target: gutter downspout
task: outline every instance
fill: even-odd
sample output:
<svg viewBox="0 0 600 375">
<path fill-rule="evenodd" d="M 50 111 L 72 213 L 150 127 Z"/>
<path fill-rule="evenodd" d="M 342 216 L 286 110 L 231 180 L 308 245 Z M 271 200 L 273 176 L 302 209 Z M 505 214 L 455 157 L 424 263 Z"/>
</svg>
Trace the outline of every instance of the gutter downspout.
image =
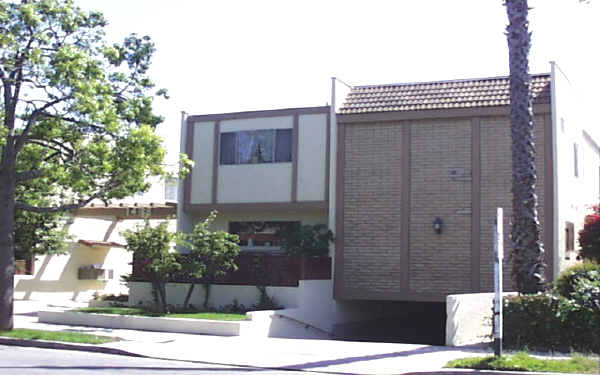
<svg viewBox="0 0 600 375">
<path fill-rule="evenodd" d="M 553 176 L 553 202 L 552 206 L 553 212 L 553 250 L 553 279 L 556 280 L 560 269 L 559 232 L 559 225 L 560 219 L 558 182 L 559 170 L 557 150 L 557 135 L 558 123 L 557 112 L 556 89 L 556 62 L 551 61 L 551 111 L 552 133 L 552 162 L 554 171 Z"/>
<path fill-rule="evenodd" d="M 336 224 L 336 178 L 337 141 L 337 122 L 335 110 L 336 88 L 336 77 L 331 77 L 331 94 L 330 117 L 330 148 L 329 153 L 330 157 L 329 164 L 330 162 L 329 175 L 329 191 L 328 224 L 335 236 Z M 329 254 L 333 261 L 335 255 L 335 246 L 333 243 L 330 247 Z"/>
<path fill-rule="evenodd" d="M 180 179 L 178 181 L 177 203 L 177 214 L 176 227 L 177 232 L 183 232 L 187 227 L 186 223 L 181 222 L 186 219 L 187 219 L 187 215 L 185 214 L 183 209 L 184 203 L 184 180 Z M 180 146 L 179 153 L 186 153 L 185 147 L 187 142 L 187 129 L 186 124 L 187 114 L 185 111 L 181 111 L 180 138 Z"/>
</svg>

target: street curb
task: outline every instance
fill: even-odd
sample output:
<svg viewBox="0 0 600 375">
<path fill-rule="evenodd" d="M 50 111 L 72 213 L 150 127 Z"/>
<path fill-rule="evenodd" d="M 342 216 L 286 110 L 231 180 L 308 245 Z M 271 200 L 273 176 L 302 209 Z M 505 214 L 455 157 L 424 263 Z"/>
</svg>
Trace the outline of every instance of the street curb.
<svg viewBox="0 0 600 375">
<path fill-rule="evenodd" d="M 109 354 L 137 357 L 147 357 L 142 355 L 130 352 L 120 349 L 87 344 L 66 343 L 53 341 L 39 340 L 16 339 L 10 338 L 0 337 L 0 345 L 15 346 L 31 347 L 53 349 L 70 350 L 91 352 Z"/>
</svg>

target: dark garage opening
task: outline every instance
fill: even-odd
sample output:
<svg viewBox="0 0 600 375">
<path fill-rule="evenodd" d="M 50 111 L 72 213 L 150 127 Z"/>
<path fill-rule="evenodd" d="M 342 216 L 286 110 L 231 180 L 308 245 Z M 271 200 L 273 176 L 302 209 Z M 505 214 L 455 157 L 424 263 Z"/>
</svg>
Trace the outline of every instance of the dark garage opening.
<svg viewBox="0 0 600 375">
<path fill-rule="evenodd" d="M 374 315 L 381 318 L 365 321 L 342 324 L 337 325 L 334 329 L 334 337 L 337 339 L 353 341 L 368 341 L 381 342 L 438 345 L 445 345 L 446 313 L 446 302 L 382 302 L 372 301 Z"/>
</svg>

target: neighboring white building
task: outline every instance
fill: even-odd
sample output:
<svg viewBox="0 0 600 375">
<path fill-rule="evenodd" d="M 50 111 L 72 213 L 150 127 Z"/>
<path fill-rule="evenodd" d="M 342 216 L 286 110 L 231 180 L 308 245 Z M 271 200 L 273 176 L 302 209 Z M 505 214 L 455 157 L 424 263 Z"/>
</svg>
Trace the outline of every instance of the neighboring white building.
<svg viewBox="0 0 600 375">
<path fill-rule="evenodd" d="M 177 208 L 176 197 L 172 195 L 176 188 L 170 187 L 161 180 L 155 180 L 148 192 L 120 200 L 107 206 L 100 202 L 96 202 L 74 212 L 68 224 L 68 234 L 73 238 L 69 241 L 66 255 L 38 255 L 33 262 L 27 261 L 26 274 L 15 275 L 14 299 L 57 301 L 61 300 L 88 301 L 96 294 L 128 294 L 128 287 L 120 278 L 131 273 L 132 254 L 125 249 L 126 242 L 122 235 L 125 230 L 132 229 L 144 223 L 143 217 L 150 215 L 151 222 L 170 221 L 170 229 L 174 232 L 176 226 L 175 217 Z"/>
</svg>

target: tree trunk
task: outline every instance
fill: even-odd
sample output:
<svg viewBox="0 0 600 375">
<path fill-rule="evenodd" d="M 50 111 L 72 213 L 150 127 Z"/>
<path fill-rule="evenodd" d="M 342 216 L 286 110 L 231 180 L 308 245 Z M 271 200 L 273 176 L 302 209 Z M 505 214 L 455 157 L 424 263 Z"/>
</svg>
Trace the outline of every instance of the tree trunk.
<svg viewBox="0 0 600 375">
<path fill-rule="evenodd" d="M 206 311 L 208 309 L 208 305 L 210 294 L 211 284 L 209 283 L 204 283 L 203 285 L 205 292 L 204 301 L 203 306 Z"/>
<path fill-rule="evenodd" d="M 537 203 L 537 197 L 535 190 L 537 176 L 535 164 L 534 132 L 531 90 L 531 79 L 529 74 L 528 57 L 530 46 L 530 34 L 528 30 L 528 7 L 527 0 L 507 0 L 506 5 L 509 22 L 507 33 L 509 52 L 510 76 L 510 111 L 512 146 L 513 178 L 512 188 L 513 198 L 513 211 L 511 233 L 511 240 L 513 248 L 513 267 L 512 274 L 519 292 L 529 294 L 536 293 L 544 289 L 544 274 L 546 266 L 544 260 L 544 250 L 540 238 L 540 225 L 538 220 Z"/>
<path fill-rule="evenodd" d="M 189 306 L 189 302 L 191 298 L 195 286 L 195 282 L 191 282 L 186 296 L 184 302 L 184 307 L 186 310 Z"/>
<path fill-rule="evenodd" d="M 15 175 L 14 166 L 15 164 L 11 137 L 9 137 L 8 142 L 5 146 L 2 153 L 0 167 L 0 291 L 1 295 L 0 306 L 0 330 L 13 330 L 13 304 L 14 282 L 14 240 L 13 236 L 14 226 L 15 192 Z"/>
</svg>

